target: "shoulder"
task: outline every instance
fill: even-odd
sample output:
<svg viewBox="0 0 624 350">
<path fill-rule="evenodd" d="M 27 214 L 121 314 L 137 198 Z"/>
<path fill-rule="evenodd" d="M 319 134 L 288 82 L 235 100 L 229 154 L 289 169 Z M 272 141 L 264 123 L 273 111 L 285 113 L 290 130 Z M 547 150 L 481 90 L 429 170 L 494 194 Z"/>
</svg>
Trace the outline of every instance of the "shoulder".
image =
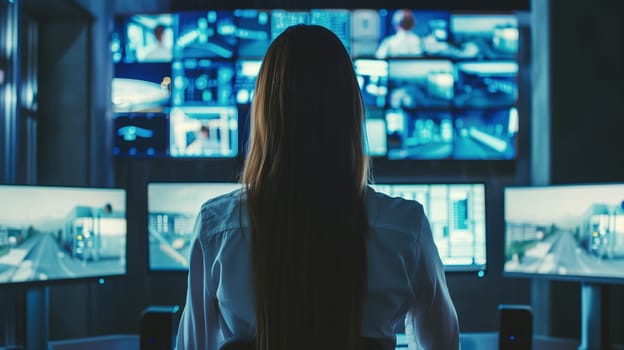
<svg viewBox="0 0 624 350">
<path fill-rule="evenodd" d="M 372 228 L 390 230 L 402 234 L 418 236 L 425 216 L 423 207 L 419 202 L 398 197 L 392 197 L 386 194 L 376 191 L 369 187 L 369 192 L 367 197 L 369 210 L 369 223 Z"/>
<path fill-rule="evenodd" d="M 244 191 L 240 188 L 229 193 L 215 197 L 205 202 L 201 207 L 199 220 L 201 235 L 205 237 L 212 236 L 228 230 L 239 229 L 247 222 L 246 218 L 241 216 L 245 198 Z"/>
</svg>

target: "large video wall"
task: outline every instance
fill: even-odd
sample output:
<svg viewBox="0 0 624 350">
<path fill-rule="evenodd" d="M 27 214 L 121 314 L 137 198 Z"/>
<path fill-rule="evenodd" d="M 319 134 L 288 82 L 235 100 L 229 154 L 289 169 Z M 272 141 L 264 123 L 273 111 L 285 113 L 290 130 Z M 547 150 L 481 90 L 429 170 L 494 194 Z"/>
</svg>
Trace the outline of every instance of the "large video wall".
<svg viewBox="0 0 624 350">
<path fill-rule="evenodd" d="M 301 23 L 323 25 L 336 33 L 352 56 L 366 109 L 367 150 L 370 155 L 394 160 L 413 159 L 504 160 L 516 158 L 518 125 L 518 69 L 517 56 L 519 39 L 517 19 L 512 13 L 467 13 L 410 9 L 318 9 L 293 11 L 241 9 L 242 10 L 184 12 L 155 15 L 135 15 L 117 18 L 111 47 L 116 73 L 113 82 L 113 104 L 116 117 L 115 154 L 122 156 L 197 157 L 231 158 L 243 155 L 249 131 L 249 112 L 261 60 L 272 40 L 290 25 Z"/>
</svg>

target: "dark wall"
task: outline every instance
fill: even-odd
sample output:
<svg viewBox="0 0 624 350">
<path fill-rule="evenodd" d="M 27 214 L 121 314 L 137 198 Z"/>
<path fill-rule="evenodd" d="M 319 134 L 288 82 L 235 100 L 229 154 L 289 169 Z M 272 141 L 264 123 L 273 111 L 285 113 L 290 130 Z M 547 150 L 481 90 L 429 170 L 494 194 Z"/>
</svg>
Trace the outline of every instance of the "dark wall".
<svg viewBox="0 0 624 350">
<path fill-rule="evenodd" d="M 39 182 L 43 184 L 68 185 L 86 185 L 88 181 L 88 173 L 84 166 L 89 163 L 88 143 L 89 121 L 87 117 L 89 108 L 88 101 L 89 82 L 87 78 L 89 70 L 87 58 L 89 39 L 86 23 L 78 21 L 44 23 L 40 24 L 39 95 L 40 112 L 39 117 L 38 164 Z"/>
<path fill-rule="evenodd" d="M 600 7 L 584 1 L 573 1 L 574 6 L 553 1 L 552 16 L 552 113 L 553 136 L 551 142 L 553 157 L 551 171 L 551 178 L 554 183 L 561 183 L 583 181 L 624 181 L 624 163 L 622 155 L 621 131 L 624 127 L 624 84 L 624 24 L 615 7 L 615 1 L 600 2 Z"/>
<path fill-rule="evenodd" d="M 616 1 L 602 1 L 598 3 L 577 0 L 573 1 L 551 1 L 551 136 L 551 183 L 599 182 L 624 182 L 624 157 L 622 153 L 622 131 L 624 127 L 624 83 L 624 24 L 618 11 L 620 4 Z M 580 329 L 580 292 L 579 283 L 552 283 L 551 297 L 552 309 L 551 330 L 554 335 L 578 338 Z M 605 293 L 609 303 L 607 317 L 610 322 L 610 335 L 616 343 L 624 344 L 624 335 L 621 331 L 624 323 L 624 288 L 620 286 L 608 286 Z"/>
<path fill-rule="evenodd" d="M 40 110 L 38 128 L 38 183 L 46 185 L 75 186 L 89 186 L 90 142 L 89 93 L 90 89 L 89 36 L 89 22 L 81 20 L 64 20 L 62 21 L 45 21 L 40 23 L 39 92 Z M 92 327 L 87 313 L 77 310 L 89 310 L 92 305 L 93 296 L 89 284 L 53 286 L 50 290 L 50 330 L 53 337 L 58 334 L 68 337 L 79 337 L 90 332 Z"/>
</svg>

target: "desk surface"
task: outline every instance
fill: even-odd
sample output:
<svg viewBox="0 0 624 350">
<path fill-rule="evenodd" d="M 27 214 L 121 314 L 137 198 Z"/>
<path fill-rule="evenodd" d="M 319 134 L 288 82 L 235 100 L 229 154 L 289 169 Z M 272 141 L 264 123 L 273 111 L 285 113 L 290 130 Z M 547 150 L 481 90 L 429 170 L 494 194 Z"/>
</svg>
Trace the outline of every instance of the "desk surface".
<svg viewBox="0 0 624 350">
<path fill-rule="evenodd" d="M 138 350 L 140 343 L 138 335 L 111 335 L 106 336 L 58 341 L 54 341 L 50 342 L 50 350 Z M 461 350 L 498 350 L 498 333 L 492 332 L 490 333 L 464 333 L 460 334 Z M 555 338 L 540 336 L 534 336 L 533 343 L 533 350 L 578 350 L 579 340 L 574 340 Z M 406 350 L 407 347 L 404 333 L 397 335 L 397 350 Z"/>
<path fill-rule="evenodd" d="M 461 350 L 498 350 L 498 332 L 493 332 L 491 333 L 462 333 L 460 336 Z M 575 340 L 556 338 L 541 336 L 534 336 L 532 350 L 578 350 L 579 341 Z"/>
</svg>

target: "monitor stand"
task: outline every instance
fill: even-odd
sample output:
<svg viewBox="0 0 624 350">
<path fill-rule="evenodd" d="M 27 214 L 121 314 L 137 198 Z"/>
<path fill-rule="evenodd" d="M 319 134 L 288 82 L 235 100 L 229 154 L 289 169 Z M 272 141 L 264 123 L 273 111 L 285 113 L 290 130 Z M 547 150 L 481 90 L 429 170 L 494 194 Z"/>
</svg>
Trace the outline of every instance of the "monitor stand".
<svg viewBox="0 0 624 350">
<path fill-rule="evenodd" d="M 48 340 L 49 340 L 49 286 L 39 286 L 37 287 L 31 287 L 26 289 L 25 342 L 25 349 L 32 350 L 49 350 Z"/>
<path fill-rule="evenodd" d="M 600 350 L 609 349 L 609 340 L 608 333 L 609 331 L 606 310 L 606 298 L 603 285 L 598 284 L 583 282 L 581 286 L 581 341 L 578 350 Z"/>
</svg>

